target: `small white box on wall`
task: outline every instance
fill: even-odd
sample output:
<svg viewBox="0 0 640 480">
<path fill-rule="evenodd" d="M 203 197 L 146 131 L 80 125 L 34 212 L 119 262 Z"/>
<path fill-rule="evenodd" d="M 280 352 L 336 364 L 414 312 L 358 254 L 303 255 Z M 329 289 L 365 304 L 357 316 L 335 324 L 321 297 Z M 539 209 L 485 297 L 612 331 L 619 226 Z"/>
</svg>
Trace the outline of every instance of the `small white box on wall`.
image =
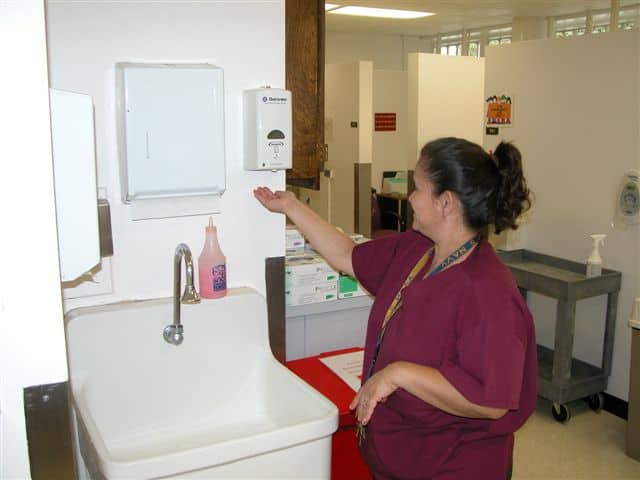
<svg viewBox="0 0 640 480">
<path fill-rule="evenodd" d="M 246 170 L 279 170 L 291 168 L 292 164 L 292 129 L 291 92 L 283 89 L 269 88 L 245 90 L 243 99 L 244 107 L 244 165 Z"/>
</svg>

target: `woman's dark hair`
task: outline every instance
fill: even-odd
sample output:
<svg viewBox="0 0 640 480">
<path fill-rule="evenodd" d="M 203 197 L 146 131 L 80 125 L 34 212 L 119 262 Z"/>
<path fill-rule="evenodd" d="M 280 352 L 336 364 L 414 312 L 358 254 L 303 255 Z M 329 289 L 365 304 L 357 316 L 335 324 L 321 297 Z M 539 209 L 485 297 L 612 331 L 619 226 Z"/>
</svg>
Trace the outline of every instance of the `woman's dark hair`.
<svg viewBox="0 0 640 480">
<path fill-rule="evenodd" d="M 489 225 L 493 225 L 496 233 L 509 229 L 517 229 L 516 219 L 531 206 L 530 192 L 523 175 L 521 155 L 518 149 L 510 143 L 501 142 L 492 155 L 476 144 L 460 138 L 448 137 L 429 142 L 422 148 L 418 164 L 433 184 L 435 194 L 439 195 L 447 190 L 456 194 L 462 203 L 464 220 L 468 227 L 479 232 L 485 231 Z"/>
</svg>

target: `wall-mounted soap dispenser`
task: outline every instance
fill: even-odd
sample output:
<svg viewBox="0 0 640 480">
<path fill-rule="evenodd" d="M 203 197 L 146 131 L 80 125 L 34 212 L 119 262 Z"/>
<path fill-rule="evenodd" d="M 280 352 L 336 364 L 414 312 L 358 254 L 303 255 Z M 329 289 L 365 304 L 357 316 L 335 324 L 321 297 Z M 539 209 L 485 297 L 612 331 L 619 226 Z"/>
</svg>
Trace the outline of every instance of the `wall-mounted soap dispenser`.
<svg viewBox="0 0 640 480">
<path fill-rule="evenodd" d="M 244 165 L 246 170 L 278 170 L 292 168 L 292 143 L 291 92 L 286 90 L 273 88 L 258 88 L 244 91 Z"/>
</svg>

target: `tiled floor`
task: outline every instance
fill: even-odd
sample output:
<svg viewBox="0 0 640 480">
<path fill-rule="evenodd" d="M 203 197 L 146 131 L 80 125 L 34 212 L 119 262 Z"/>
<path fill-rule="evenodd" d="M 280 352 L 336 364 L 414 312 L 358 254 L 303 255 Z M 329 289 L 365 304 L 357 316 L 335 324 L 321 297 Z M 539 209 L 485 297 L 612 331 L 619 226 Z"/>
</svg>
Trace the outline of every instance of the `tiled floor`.
<svg viewBox="0 0 640 480">
<path fill-rule="evenodd" d="M 640 480 L 640 463 L 625 455 L 626 421 L 606 412 L 595 413 L 583 402 L 572 402 L 570 406 L 572 417 L 566 424 L 556 423 L 551 414 L 551 403 L 545 400 L 539 400 L 537 410 L 529 420 L 516 435 L 513 480 Z"/>
</svg>

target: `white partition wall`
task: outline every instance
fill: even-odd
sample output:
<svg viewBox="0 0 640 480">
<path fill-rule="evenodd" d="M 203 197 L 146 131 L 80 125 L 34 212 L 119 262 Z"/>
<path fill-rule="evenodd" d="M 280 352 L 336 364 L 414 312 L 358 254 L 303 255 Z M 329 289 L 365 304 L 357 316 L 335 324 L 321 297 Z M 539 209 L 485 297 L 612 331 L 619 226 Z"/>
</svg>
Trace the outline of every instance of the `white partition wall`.
<svg viewBox="0 0 640 480">
<path fill-rule="evenodd" d="M 627 325 L 633 298 L 640 294 L 640 226 L 622 230 L 612 228 L 616 194 L 625 170 L 640 168 L 639 135 L 639 59 L 640 34 L 637 29 L 568 39 L 538 40 L 487 49 L 485 95 L 510 94 L 513 102 L 513 127 L 500 129 L 499 136 L 484 136 L 485 148 L 493 148 L 500 138 L 513 141 L 522 150 L 527 180 L 535 195 L 535 203 L 520 234 L 507 236 L 507 248 L 520 247 L 584 263 L 591 249 L 589 234 L 604 233 L 608 235 L 601 252 L 604 267 L 622 271 L 622 287 L 619 298 L 613 358 L 613 370 L 607 391 L 618 398 L 627 400 L 630 346 L 630 330 Z M 598 297 L 577 302 L 574 356 L 600 366 L 606 297 Z M 553 349 L 555 301 L 532 293 L 528 302 L 536 319 L 538 342 Z"/>
<path fill-rule="evenodd" d="M 453 57 L 434 54 L 414 53 L 409 55 L 408 82 L 408 118 L 409 144 L 415 147 L 412 153 L 416 159 L 421 147 L 428 141 L 445 136 L 454 136 L 464 138 L 481 144 L 483 131 L 484 59 L 472 57 Z"/>
<path fill-rule="evenodd" d="M 354 232 L 354 163 L 371 163 L 372 147 L 372 93 L 373 71 L 371 62 L 362 61 L 347 64 L 325 65 L 325 141 L 328 146 L 328 161 L 324 168 L 331 171 L 331 178 L 321 180 L 321 191 L 315 192 L 305 189 L 300 189 L 300 195 L 304 201 L 315 202 L 311 206 L 320 214 L 327 212 L 326 218 L 333 224 L 348 232 Z"/>
<path fill-rule="evenodd" d="M 0 143 L 0 217 L 4 234 L 0 238 L 0 248 L 4 253 L 0 277 L 0 325 L 3 333 L 0 337 L 0 479 L 28 479 L 30 474 L 25 422 L 24 387 L 67 381 L 67 371 L 57 246 L 50 122 L 44 2 L 40 0 L 23 0 L 19 2 L 0 2 L 0 58 L 4 72 L 0 79 L 0 129 L 3 133 Z"/>
<path fill-rule="evenodd" d="M 408 141 L 407 110 L 407 81 L 408 75 L 406 71 L 398 70 L 373 70 L 373 107 L 374 113 L 396 113 L 396 131 L 373 131 L 373 140 L 372 169 L 371 179 L 372 185 L 378 191 L 382 190 L 382 171 L 401 171 L 413 168 L 416 160 L 414 149 L 409 147 Z"/>
</svg>

